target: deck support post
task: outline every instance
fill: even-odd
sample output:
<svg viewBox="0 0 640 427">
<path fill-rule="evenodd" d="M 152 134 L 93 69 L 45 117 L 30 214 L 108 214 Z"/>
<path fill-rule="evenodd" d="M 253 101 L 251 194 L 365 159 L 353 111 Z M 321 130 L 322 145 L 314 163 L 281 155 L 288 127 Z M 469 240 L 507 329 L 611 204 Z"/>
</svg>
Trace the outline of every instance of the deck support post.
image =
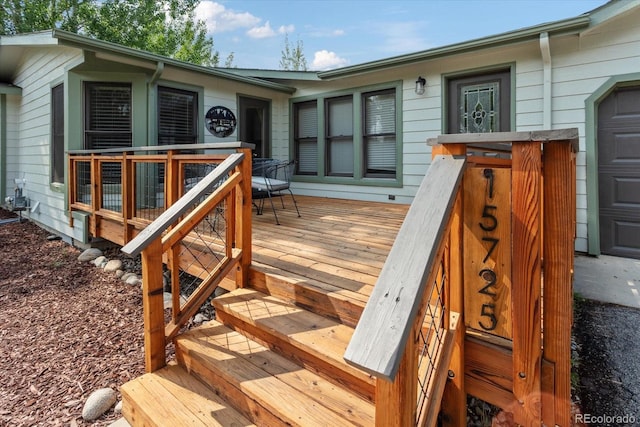
<svg viewBox="0 0 640 427">
<path fill-rule="evenodd" d="M 236 287 L 245 287 L 248 285 L 249 273 L 252 257 L 252 202 L 251 193 L 252 155 L 251 150 L 247 148 L 237 150 L 244 154 L 241 166 L 242 176 L 240 187 L 241 191 L 235 191 L 235 211 L 236 217 L 234 222 L 236 239 L 235 240 L 235 246 L 242 250 L 242 257 L 238 265 L 236 273 Z"/>
<path fill-rule="evenodd" d="M 163 297 L 162 262 L 162 243 L 160 239 L 156 239 L 141 253 L 142 261 L 143 293 L 144 327 L 145 363 L 146 372 L 153 372 L 165 366 L 166 365 L 165 348 L 164 305 Z"/>
<path fill-rule="evenodd" d="M 376 406 L 375 423 L 376 427 L 412 427 L 416 425 L 417 407 L 416 391 L 418 386 L 418 351 L 415 338 L 418 332 L 414 329 L 411 333 L 411 337 L 408 341 L 394 381 L 392 382 L 379 378 L 376 382 Z"/>
<path fill-rule="evenodd" d="M 573 238 L 575 232 L 574 179 L 573 174 L 575 158 L 568 143 L 563 141 L 544 144 L 544 169 L 545 173 L 544 186 L 544 232 L 543 243 L 544 265 L 544 331 L 554 331 L 543 335 L 544 361 L 553 365 L 551 381 L 542 383 L 549 387 L 542 390 L 544 403 L 552 401 L 553 405 L 547 412 L 548 404 L 543 404 L 544 415 L 549 414 L 543 421 L 546 425 L 557 425 L 562 427 L 571 426 L 571 338 L 573 293 L 572 284 L 573 261 L 574 257 Z"/>
<path fill-rule="evenodd" d="M 463 243 L 463 208 L 464 180 L 456 198 L 452 216 L 448 241 L 445 251 L 446 263 L 446 274 L 449 279 L 449 285 L 446 289 L 445 300 L 448 316 L 452 311 L 461 315 L 455 334 L 452 356 L 449 366 L 449 377 L 446 383 L 441 406 L 443 426 L 452 427 L 462 427 L 466 425 L 466 393 L 464 381 L 465 374 L 464 363 L 464 342 L 466 331 L 464 317 L 464 292 L 463 257 L 464 252 Z M 466 155 L 466 144 L 449 144 L 433 147 L 431 155 Z"/>
<path fill-rule="evenodd" d="M 521 143 L 512 144 L 512 233 L 513 237 L 512 276 L 513 287 L 512 291 L 513 301 L 512 309 L 515 314 L 512 319 L 513 327 L 513 393 L 523 415 L 523 421 L 526 426 L 541 426 L 541 364 L 542 360 L 541 280 L 542 230 L 541 217 L 542 213 L 541 198 L 542 175 L 541 142 L 533 142 Z"/>
</svg>

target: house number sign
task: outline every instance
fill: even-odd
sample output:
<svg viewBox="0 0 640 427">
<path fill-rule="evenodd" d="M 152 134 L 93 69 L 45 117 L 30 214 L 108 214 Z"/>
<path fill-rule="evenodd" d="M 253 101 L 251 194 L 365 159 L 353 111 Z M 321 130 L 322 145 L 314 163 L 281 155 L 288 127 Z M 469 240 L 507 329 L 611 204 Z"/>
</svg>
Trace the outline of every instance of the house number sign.
<svg viewBox="0 0 640 427">
<path fill-rule="evenodd" d="M 464 231 L 465 317 L 467 327 L 482 332 L 510 339 L 512 335 L 511 314 L 511 201 L 510 197 L 511 177 L 511 170 L 506 168 L 476 167 L 468 169 L 465 173 L 464 190 Z"/>
</svg>

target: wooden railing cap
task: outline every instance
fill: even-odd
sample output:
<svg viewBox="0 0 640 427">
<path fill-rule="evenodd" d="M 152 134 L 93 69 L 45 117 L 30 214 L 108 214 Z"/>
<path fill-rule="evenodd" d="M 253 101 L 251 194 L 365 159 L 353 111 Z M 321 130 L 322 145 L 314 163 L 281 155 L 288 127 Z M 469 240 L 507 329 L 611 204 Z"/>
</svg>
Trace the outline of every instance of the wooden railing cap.
<svg viewBox="0 0 640 427">
<path fill-rule="evenodd" d="M 393 245 L 344 355 L 345 361 L 378 377 L 392 381 L 396 374 L 420 305 L 431 271 L 440 261 L 436 256 L 446 233 L 446 228 L 461 181 L 466 161 L 465 157 L 436 156 L 421 184 Z"/>
<path fill-rule="evenodd" d="M 210 143 L 194 144 L 158 145 L 154 146 L 128 147 L 122 147 L 106 149 L 80 150 L 71 150 L 66 153 L 71 155 L 94 154 L 134 153 L 139 152 L 160 152 L 173 151 L 196 150 L 231 150 L 243 148 L 255 149 L 255 144 L 238 141 L 235 142 Z"/>
<path fill-rule="evenodd" d="M 518 142 L 539 142 L 543 143 L 568 141 L 571 145 L 574 152 L 578 152 L 578 143 L 579 133 L 577 128 L 568 128 L 566 129 L 535 131 L 513 132 L 478 133 L 444 134 L 427 140 L 427 145 L 432 146 L 442 144 L 463 144 L 467 145 L 484 144 L 502 144 Z"/>
</svg>

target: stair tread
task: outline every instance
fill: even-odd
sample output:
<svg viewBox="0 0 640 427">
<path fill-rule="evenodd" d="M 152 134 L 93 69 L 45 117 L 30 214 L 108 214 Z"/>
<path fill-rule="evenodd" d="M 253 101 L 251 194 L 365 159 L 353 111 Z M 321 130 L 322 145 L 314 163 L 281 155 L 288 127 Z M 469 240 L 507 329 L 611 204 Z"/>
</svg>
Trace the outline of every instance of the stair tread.
<svg viewBox="0 0 640 427">
<path fill-rule="evenodd" d="M 215 320 L 179 336 L 175 341 L 178 360 L 208 383 L 220 394 L 243 408 L 238 408 L 244 415 L 267 412 L 283 424 L 307 426 L 346 425 L 372 425 L 374 421 L 374 405 L 349 391 L 340 388 L 310 371 L 303 368 L 239 333 L 230 329 Z"/>
<path fill-rule="evenodd" d="M 208 387 L 181 367 L 175 364 L 171 364 L 155 372 L 145 374 L 125 384 L 121 387 L 123 398 L 123 415 L 132 426 L 163 425 L 219 426 L 244 426 L 253 425 L 250 421 L 218 396 Z"/>
<path fill-rule="evenodd" d="M 296 347 L 359 379 L 373 386 L 376 381 L 369 374 L 346 363 L 343 356 L 355 329 L 335 321 L 283 301 L 275 297 L 266 295 L 254 289 L 240 288 L 212 300 L 216 310 L 229 313 L 249 324 L 258 326 L 262 329 Z"/>
</svg>

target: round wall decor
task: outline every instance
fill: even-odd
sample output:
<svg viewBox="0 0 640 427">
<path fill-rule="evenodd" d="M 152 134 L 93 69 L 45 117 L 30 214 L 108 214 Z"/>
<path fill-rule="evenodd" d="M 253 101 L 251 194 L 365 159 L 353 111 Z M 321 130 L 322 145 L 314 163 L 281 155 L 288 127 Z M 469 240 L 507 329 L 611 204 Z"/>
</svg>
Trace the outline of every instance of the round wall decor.
<svg viewBox="0 0 640 427">
<path fill-rule="evenodd" d="M 222 106 L 213 106 L 207 112 L 205 118 L 205 125 L 208 131 L 215 136 L 222 138 L 231 135 L 235 130 L 237 122 L 235 116 L 231 110 Z"/>
</svg>

